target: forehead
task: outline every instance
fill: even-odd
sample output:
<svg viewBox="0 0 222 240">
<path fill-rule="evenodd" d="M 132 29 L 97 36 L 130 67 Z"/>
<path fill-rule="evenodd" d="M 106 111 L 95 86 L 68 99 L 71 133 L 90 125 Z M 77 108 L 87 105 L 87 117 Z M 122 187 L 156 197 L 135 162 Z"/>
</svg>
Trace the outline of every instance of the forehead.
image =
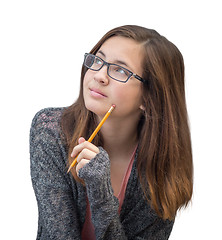
<svg viewBox="0 0 222 240">
<path fill-rule="evenodd" d="M 127 63 L 132 69 L 138 73 L 142 71 L 141 67 L 142 65 L 143 53 L 143 49 L 140 43 L 138 43 L 132 39 L 120 36 L 113 36 L 105 41 L 100 48 L 98 52 L 101 51 L 105 56 L 105 60 L 109 62 L 122 61 Z"/>
</svg>

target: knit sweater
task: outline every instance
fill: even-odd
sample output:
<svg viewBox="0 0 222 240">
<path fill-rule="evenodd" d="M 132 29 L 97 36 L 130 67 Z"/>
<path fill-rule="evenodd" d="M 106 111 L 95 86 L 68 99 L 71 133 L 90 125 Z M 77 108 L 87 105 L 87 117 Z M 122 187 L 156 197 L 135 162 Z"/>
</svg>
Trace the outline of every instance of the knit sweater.
<svg viewBox="0 0 222 240">
<path fill-rule="evenodd" d="M 137 240 L 147 239 L 152 240 L 163 240 L 168 239 L 173 227 L 173 221 L 160 219 L 155 212 L 150 206 L 145 198 L 139 182 L 136 166 L 137 155 L 136 155 L 126 189 L 125 195 L 120 214 L 118 212 L 118 208 L 119 204 L 118 199 L 114 196 L 110 178 L 110 161 L 107 152 L 101 147 L 99 147 L 100 152 L 87 164 L 79 170 L 79 177 L 85 181 L 85 187 L 80 183 L 75 181 L 71 174 L 67 174 L 67 168 L 68 150 L 66 145 L 61 136 L 61 128 L 60 121 L 64 108 L 50 108 L 42 110 L 36 114 L 32 122 L 30 134 L 31 177 L 33 186 L 37 201 L 39 214 L 37 239 L 42 240 L 56 239 L 63 240 L 76 240 L 81 239 L 81 232 L 85 220 L 86 210 L 86 200 L 88 196 L 92 217 L 92 221 L 95 229 L 96 239 L 115 240 L 119 239 L 122 240 L 126 239 Z"/>
</svg>

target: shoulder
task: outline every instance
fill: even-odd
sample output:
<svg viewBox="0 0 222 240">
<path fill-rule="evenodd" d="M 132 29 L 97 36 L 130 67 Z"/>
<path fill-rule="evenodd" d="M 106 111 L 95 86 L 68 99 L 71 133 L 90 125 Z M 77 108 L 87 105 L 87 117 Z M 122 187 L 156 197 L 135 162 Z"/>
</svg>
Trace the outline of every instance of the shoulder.
<svg viewBox="0 0 222 240">
<path fill-rule="evenodd" d="M 63 112 L 66 109 L 64 108 L 44 108 L 36 113 L 32 121 L 32 126 L 35 126 L 41 124 L 44 126 L 48 123 L 50 125 L 49 123 L 59 123 Z"/>
<path fill-rule="evenodd" d="M 43 145 L 48 147 L 51 146 L 55 146 L 59 144 L 59 145 L 63 145 L 61 139 L 62 134 L 61 127 L 61 123 L 60 125 L 62 115 L 65 108 L 46 108 L 37 112 L 34 117 L 31 124 L 30 133 L 30 145 L 31 149 L 35 146 L 40 143 L 43 147 Z"/>
<path fill-rule="evenodd" d="M 65 108 L 46 108 L 37 112 L 34 117 L 31 124 L 31 134 L 37 131 L 47 131 L 56 133 L 60 132 L 60 124 L 62 115 Z"/>
</svg>

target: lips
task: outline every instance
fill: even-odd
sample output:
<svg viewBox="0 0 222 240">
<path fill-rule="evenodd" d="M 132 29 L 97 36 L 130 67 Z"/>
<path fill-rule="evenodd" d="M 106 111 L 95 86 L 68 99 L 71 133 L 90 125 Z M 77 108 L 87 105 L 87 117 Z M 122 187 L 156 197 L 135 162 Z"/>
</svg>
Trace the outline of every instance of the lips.
<svg viewBox="0 0 222 240">
<path fill-rule="evenodd" d="M 103 92 L 98 89 L 93 88 L 89 88 L 91 95 L 95 97 L 107 97 Z"/>
</svg>

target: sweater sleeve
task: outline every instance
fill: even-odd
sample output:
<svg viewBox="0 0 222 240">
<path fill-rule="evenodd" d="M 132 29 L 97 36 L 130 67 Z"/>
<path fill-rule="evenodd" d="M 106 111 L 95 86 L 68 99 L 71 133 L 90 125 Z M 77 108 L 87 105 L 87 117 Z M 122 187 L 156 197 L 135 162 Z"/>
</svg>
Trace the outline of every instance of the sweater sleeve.
<svg viewBox="0 0 222 240">
<path fill-rule="evenodd" d="M 113 239 L 120 239 L 122 240 L 127 239 L 119 217 L 118 210 L 119 204 L 118 199 L 114 196 L 113 191 L 111 184 L 110 173 L 110 163 L 108 155 L 101 147 L 99 147 L 100 151 L 89 163 L 79 170 L 79 177 L 83 179 L 85 183 L 91 211 L 92 221 L 94 225 L 96 237 L 97 240 L 106 239 L 106 240 Z"/>
<path fill-rule="evenodd" d="M 165 221 L 157 216 L 143 197 L 140 187 L 133 189 L 131 188 L 132 191 L 128 196 L 123 207 L 129 209 L 124 211 L 124 213 L 119 216 L 118 209 L 119 204 L 118 199 L 114 196 L 110 176 L 110 163 L 108 155 L 105 150 L 100 147 L 100 152 L 87 164 L 79 170 L 79 177 L 84 180 L 91 209 L 92 221 L 94 225 L 96 237 L 97 240 L 127 239 L 134 240 L 143 240 L 147 239 L 152 240 L 166 240 L 168 239 L 173 226 L 173 221 Z M 133 183 L 128 184 L 130 185 L 137 185 L 138 183 L 137 179 L 134 175 Z"/>
<path fill-rule="evenodd" d="M 51 114 L 50 112 L 43 110 L 36 115 L 33 120 L 30 133 L 30 149 L 31 171 L 31 177 L 33 186 L 37 201 L 39 214 L 38 231 L 37 239 L 49 239 L 58 240 L 80 239 L 80 230 L 79 223 L 77 220 L 77 210 L 73 192 L 70 185 L 71 185 L 69 177 L 66 173 L 66 162 L 65 164 L 66 154 L 61 143 L 61 140 L 59 136 L 58 118 L 55 113 Z"/>
</svg>

